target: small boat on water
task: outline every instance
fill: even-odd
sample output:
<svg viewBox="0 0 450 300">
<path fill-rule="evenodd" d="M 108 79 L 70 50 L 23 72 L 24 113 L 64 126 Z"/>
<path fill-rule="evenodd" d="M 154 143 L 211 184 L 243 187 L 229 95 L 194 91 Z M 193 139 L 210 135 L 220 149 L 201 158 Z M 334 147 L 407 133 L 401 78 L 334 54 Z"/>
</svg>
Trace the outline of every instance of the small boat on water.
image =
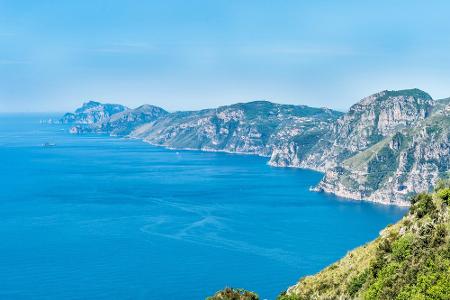
<svg viewBox="0 0 450 300">
<path fill-rule="evenodd" d="M 47 142 L 41 145 L 44 147 L 55 147 L 56 145 L 57 144 Z"/>
</svg>

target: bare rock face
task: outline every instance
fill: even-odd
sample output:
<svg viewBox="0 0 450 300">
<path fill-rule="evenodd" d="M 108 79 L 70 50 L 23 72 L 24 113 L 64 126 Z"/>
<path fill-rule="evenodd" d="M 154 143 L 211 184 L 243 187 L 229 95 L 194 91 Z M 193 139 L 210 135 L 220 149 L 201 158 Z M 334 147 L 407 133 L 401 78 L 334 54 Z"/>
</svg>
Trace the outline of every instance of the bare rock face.
<svg viewBox="0 0 450 300">
<path fill-rule="evenodd" d="M 418 126 L 428 120 L 433 123 L 438 120 L 429 118 L 437 111 L 445 111 L 441 103 L 437 103 L 426 93 L 417 89 L 397 91 L 383 91 L 365 98 L 350 108 L 349 112 L 330 125 L 321 138 L 305 152 L 305 143 L 292 141 L 275 149 L 272 154 L 270 164 L 276 166 L 287 166 L 308 168 L 325 172 L 324 178 L 316 188 L 318 190 L 333 193 L 342 197 L 403 205 L 408 204 L 404 201 L 412 193 L 428 189 L 442 174 L 431 168 L 437 168 L 437 163 L 444 169 L 448 170 L 448 165 L 440 160 L 434 159 L 432 164 L 425 168 L 425 160 L 416 154 L 415 160 L 419 162 L 420 171 L 415 167 L 411 169 L 411 151 L 433 153 L 435 158 L 438 155 L 445 155 L 445 149 L 435 150 L 448 143 L 445 134 L 440 136 L 439 141 L 434 137 L 430 137 L 422 134 L 422 140 L 418 136 L 413 139 L 417 142 L 410 145 L 408 152 L 404 149 L 414 135 L 419 133 Z M 413 174 L 419 174 L 427 178 L 419 183 L 418 176 Z M 434 142 L 437 143 L 433 149 L 424 149 Z M 422 146 L 421 150 L 411 148 Z M 402 135 L 395 135 L 401 131 Z"/>
<path fill-rule="evenodd" d="M 400 129 L 407 127 L 429 116 L 434 104 L 433 99 L 427 94 L 417 89 L 400 91 L 383 91 L 365 98 L 351 107 L 349 111 L 335 122 L 330 124 L 324 135 L 320 137 L 307 153 L 300 151 L 297 155 L 290 153 L 290 163 L 285 157 L 280 161 L 281 156 L 276 155 L 271 158 L 270 164 L 276 166 L 282 166 L 305 167 L 321 171 L 325 171 L 336 166 L 342 161 L 371 146 Z M 287 144 L 277 150 L 277 153 L 283 153 L 287 147 L 293 147 Z M 297 149 L 302 149 L 303 143 L 299 143 Z"/>
<path fill-rule="evenodd" d="M 337 119 L 341 114 L 332 110 L 302 106 L 286 105 L 275 104 L 267 101 L 255 101 L 193 112 L 177 112 L 137 128 L 131 133 L 132 137 L 142 138 L 150 143 L 175 148 L 195 149 L 209 151 L 222 151 L 270 156 L 277 145 L 283 144 L 296 136 L 314 131 L 320 134 L 322 130 Z"/>
<path fill-rule="evenodd" d="M 407 199 L 413 194 L 420 192 L 428 192 L 436 183 L 438 179 L 448 176 L 450 165 L 450 117 L 445 108 L 407 128 L 402 129 L 369 148 L 348 159 L 344 160 L 339 166 L 326 171 L 325 176 L 316 189 L 336 194 L 344 197 L 367 200 L 389 204 L 408 205 Z"/>
<path fill-rule="evenodd" d="M 70 131 L 75 134 L 90 132 L 105 133 L 142 139 L 152 144 L 173 148 L 253 154 L 270 157 L 269 164 L 273 166 L 306 168 L 324 172 L 325 176 L 315 189 L 353 199 L 366 200 L 389 204 L 408 205 L 407 198 L 414 193 L 429 190 L 439 178 L 447 176 L 449 165 L 450 98 L 435 101 L 426 93 L 417 89 L 396 91 L 383 91 L 365 98 L 351 107 L 348 113 L 344 114 L 328 109 L 303 106 L 274 104 L 266 101 L 256 101 L 196 111 L 168 113 L 161 108 L 149 105 L 131 109 L 118 105 L 89 102 L 73 113 L 68 113 L 61 119 L 61 123 L 70 123 L 75 125 Z"/>
<path fill-rule="evenodd" d="M 396 132 L 399 128 L 408 126 L 429 116 L 434 102 L 429 95 L 419 90 L 415 89 L 414 90 L 394 91 L 384 91 L 365 98 L 351 107 L 349 113 L 339 120 L 333 129 L 339 146 L 344 147 L 351 152 L 355 152 L 363 150 L 387 136 Z"/>
<path fill-rule="evenodd" d="M 108 119 L 102 122 L 98 123 L 96 130 L 100 132 L 105 132 L 117 136 L 122 136 L 127 135 L 137 127 L 143 124 L 151 122 L 159 118 L 166 116 L 168 112 L 161 108 L 156 106 L 150 105 L 143 105 L 135 109 L 127 109 L 118 113 L 114 114 Z"/>
<path fill-rule="evenodd" d="M 104 104 L 94 101 L 90 101 L 85 103 L 73 113 L 67 113 L 61 118 L 60 122 L 64 124 L 78 124 L 93 125 L 97 123 L 106 121 L 113 115 L 117 113 L 121 112 L 127 109 L 126 107 L 121 105 L 115 104 Z"/>
<path fill-rule="evenodd" d="M 169 114 L 162 108 L 150 105 L 143 105 L 135 109 L 130 109 L 124 106 L 116 104 L 104 104 L 97 102 L 91 101 L 86 103 L 74 113 L 68 113 L 64 115 L 60 121 L 60 123 L 67 124 L 75 124 L 70 130 L 72 134 L 95 133 L 105 133 L 113 135 L 126 135 L 131 132 L 134 128 L 142 124 L 153 121 L 158 118 Z"/>
<path fill-rule="evenodd" d="M 289 142 L 287 145 L 283 145 L 283 147 L 273 149 L 269 163 L 269 165 L 281 167 L 300 166 L 301 162 L 297 154 L 300 150 L 299 148 L 300 146 L 293 142 Z"/>
</svg>

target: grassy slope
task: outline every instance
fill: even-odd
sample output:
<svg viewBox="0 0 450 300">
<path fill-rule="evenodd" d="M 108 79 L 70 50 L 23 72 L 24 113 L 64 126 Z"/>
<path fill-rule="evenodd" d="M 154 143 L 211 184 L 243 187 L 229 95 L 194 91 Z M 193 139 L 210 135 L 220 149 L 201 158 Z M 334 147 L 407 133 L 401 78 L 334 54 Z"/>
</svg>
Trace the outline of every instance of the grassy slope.
<svg viewBox="0 0 450 300">
<path fill-rule="evenodd" d="M 450 180 L 439 182 L 434 194 L 420 194 L 412 198 L 412 205 L 408 214 L 401 220 L 395 224 L 385 228 L 377 239 L 348 253 L 345 257 L 315 275 L 302 278 L 299 282 L 280 295 L 278 300 L 323 299 L 397 299 L 401 300 L 444 299 L 450 299 Z M 228 288 L 218 292 L 207 300 L 259 300 L 258 296 L 254 293 L 238 289 Z"/>
<path fill-rule="evenodd" d="M 206 300 L 259 300 L 259 298 L 257 294 L 242 289 L 230 288 L 226 288 L 222 290 L 217 292 L 212 296 L 211 297 L 207 297 Z"/>
<path fill-rule="evenodd" d="M 279 300 L 311 299 L 450 299 L 450 237 L 449 198 L 450 194 L 449 183 L 439 185 L 437 192 L 430 194 L 421 194 L 413 198 L 413 204 L 408 215 L 394 225 L 387 227 L 376 240 L 354 250 L 350 252 L 342 259 L 315 275 L 303 278 L 294 286 L 280 296 Z"/>
<path fill-rule="evenodd" d="M 372 160 L 383 147 L 387 146 L 392 139 L 392 137 L 387 137 L 364 151 L 362 151 L 355 155 L 345 160 L 342 164 L 346 167 L 353 170 L 357 171 L 366 172 L 367 166 L 367 162 Z"/>
</svg>

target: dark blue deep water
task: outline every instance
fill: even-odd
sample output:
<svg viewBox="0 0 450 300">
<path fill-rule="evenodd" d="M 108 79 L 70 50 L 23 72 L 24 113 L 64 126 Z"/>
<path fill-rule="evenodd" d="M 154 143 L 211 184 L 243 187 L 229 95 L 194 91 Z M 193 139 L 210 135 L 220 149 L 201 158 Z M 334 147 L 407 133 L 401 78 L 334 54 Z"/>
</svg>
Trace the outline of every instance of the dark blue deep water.
<svg viewBox="0 0 450 300">
<path fill-rule="evenodd" d="M 320 180 L 321 174 L 306 170 L 273 168 L 266 165 L 266 158 L 230 154 L 164 150 L 139 141 L 99 136 L 72 136 L 60 125 L 39 125 L 42 115 L 0 115 L 0 299 L 202 299 L 225 286 L 244 287 L 258 292 L 263 298 L 272 299 L 281 291 L 297 281 L 301 276 L 315 272 L 344 255 L 347 251 L 376 237 L 383 227 L 398 220 L 406 211 L 399 208 L 344 200 L 324 194 L 309 192 L 309 188 Z M 56 147 L 42 147 L 45 142 L 55 143 Z"/>
</svg>

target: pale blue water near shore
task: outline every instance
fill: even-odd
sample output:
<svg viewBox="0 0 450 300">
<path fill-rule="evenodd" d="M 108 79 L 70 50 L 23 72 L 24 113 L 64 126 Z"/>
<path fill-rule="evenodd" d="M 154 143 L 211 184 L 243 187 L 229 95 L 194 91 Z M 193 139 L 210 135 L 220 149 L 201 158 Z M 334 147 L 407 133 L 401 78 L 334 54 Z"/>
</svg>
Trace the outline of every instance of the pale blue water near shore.
<svg viewBox="0 0 450 300">
<path fill-rule="evenodd" d="M 339 258 L 349 250 L 374 238 L 383 227 L 398 220 L 407 211 L 401 208 L 344 200 L 325 194 L 309 192 L 309 188 L 320 180 L 322 174 L 306 170 L 273 168 L 266 165 L 266 158 L 250 156 L 190 151 L 173 151 L 151 146 L 139 141 L 99 136 L 72 136 L 60 126 L 38 124 L 43 115 L 0 115 L 0 299 L 202 299 L 225 286 L 243 287 L 260 292 L 262 298 L 274 299 L 277 294 L 304 275 L 313 273 Z M 56 147 L 42 147 L 45 142 L 55 143 Z"/>
</svg>

